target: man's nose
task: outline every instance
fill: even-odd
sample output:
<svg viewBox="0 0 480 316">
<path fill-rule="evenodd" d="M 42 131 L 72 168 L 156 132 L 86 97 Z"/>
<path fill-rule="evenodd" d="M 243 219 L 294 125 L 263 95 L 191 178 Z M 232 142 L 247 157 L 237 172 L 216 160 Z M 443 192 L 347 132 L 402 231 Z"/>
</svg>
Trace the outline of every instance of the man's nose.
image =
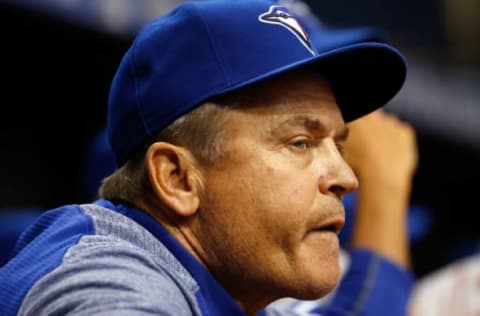
<svg viewBox="0 0 480 316">
<path fill-rule="evenodd" d="M 353 171 L 344 159 L 333 140 L 332 139 L 328 145 L 328 161 L 326 174 L 322 175 L 322 180 L 320 184 L 320 191 L 324 194 L 334 194 L 340 198 L 346 194 L 353 192 L 358 188 L 358 181 Z"/>
</svg>

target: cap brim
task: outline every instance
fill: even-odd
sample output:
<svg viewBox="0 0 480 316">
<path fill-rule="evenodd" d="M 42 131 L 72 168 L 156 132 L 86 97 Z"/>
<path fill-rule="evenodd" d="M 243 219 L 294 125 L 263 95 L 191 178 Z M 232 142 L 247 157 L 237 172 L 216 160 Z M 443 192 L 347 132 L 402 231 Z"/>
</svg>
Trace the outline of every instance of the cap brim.
<svg viewBox="0 0 480 316">
<path fill-rule="evenodd" d="M 351 121 L 369 113 L 385 105 L 399 92 L 406 79 L 406 62 L 403 56 L 395 49 L 387 44 L 374 43 L 355 44 L 331 51 L 318 61 L 322 70 L 331 85 L 338 104 L 342 112 L 345 121 Z"/>
<path fill-rule="evenodd" d="M 332 88 L 334 95 L 342 113 L 344 120 L 348 122 L 367 114 L 383 106 L 395 96 L 404 84 L 406 76 L 406 63 L 402 54 L 392 47 L 386 44 L 369 42 L 350 45 L 322 53 L 303 60 L 271 71 L 233 85 L 213 93 L 210 97 L 235 90 L 295 69 L 305 68 L 318 70 L 329 82 Z"/>
</svg>

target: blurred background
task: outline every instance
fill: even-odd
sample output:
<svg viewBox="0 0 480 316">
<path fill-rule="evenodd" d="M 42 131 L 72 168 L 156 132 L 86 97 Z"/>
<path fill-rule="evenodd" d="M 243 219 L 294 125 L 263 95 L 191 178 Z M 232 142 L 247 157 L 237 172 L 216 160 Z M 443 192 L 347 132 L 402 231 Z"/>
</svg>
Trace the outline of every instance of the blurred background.
<svg viewBox="0 0 480 316">
<path fill-rule="evenodd" d="M 105 123 L 108 89 L 115 70 L 134 35 L 143 23 L 169 10 L 180 1 L 165 0 L 0 0 L 0 64 L 2 113 L 0 117 L 0 214 L 18 215 L 17 209 L 29 210 L 30 214 L 67 203 L 86 202 L 92 198 L 85 190 L 86 152 Z M 334 1 L 312 0 L 305 9 L 318 16 L 325 27 L 345 27 L 372 26 L 382 29 L 391 43 L 405 53 L 410 68 L 404 90 L 390 102 L 386 108 L 412 124 L 417 130 L 420 159 L 412 196 L 412 204 L 421 206 L 412 227 L 417 233 L 412 246 L 413 269 L 417 276 L 421 276 L 463 256 L 480 251 L 479 199 L 480 159 L 480 0 L 340 0 Z M 0 229 L 3 233 L 16 228 L 4 221 Z"/>
</svg>

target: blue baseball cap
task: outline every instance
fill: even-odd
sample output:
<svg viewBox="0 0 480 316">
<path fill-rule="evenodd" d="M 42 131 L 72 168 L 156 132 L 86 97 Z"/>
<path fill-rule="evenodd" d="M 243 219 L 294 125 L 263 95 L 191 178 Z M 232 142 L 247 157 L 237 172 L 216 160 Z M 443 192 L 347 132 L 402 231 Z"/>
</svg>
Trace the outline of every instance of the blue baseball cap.
<svg viewBox="0 0 480 316">
<path fill-rule="evenodd" d="M 358 43 L 373 42 L 384 43 L 386 42 L 384 33 L 376 27 L 364 26 L 363 27 L 341 28 L 327 28 L 323 27 L 315 29 L 310 32 L 312 45 L 316 48 L 319 53 L 345 46 Z"/>
<path fill-rule="evenodd" d="M 363 43 L 343 46 L 324 52 L 319 52 L 312 44 L 299 19 L 288 10 L 273 0 L 209 0 L 182 3 L 166 15 L 156 18 L 143 27 L 124 56 L 113 79 L 108 100 L 107 133 L 118 166 L 123 165 L 131 156 L 138 149 L 157 132 L 182 115 L 209 99 L 299 68 L 307 68 L 316 70 L 329 81 L 344 118 L 348 122 L 368 113 L 386 104 L 402 87 L 406 74 L 406 63 L 401 53 L 391 46 L 381 43 Z"/>
</svg>

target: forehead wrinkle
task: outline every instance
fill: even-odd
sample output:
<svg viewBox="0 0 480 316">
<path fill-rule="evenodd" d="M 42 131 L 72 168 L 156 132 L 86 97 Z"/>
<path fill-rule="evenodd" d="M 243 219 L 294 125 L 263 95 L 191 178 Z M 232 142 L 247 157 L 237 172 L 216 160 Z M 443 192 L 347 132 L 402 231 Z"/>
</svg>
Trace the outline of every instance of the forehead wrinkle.
<svg viewBox="0 0 480 316">
<path fill-rule="evenodd" d="M 272 128 L 271 131 L 272 134 L 276 134 L 286 129 L 291 128 L 295 128 L 300 127 L 305 129 L 311 132 L 323 135 L 329 134 L 328 127 L 322 122 L 318 119 L 307 116 L 302 115 L 298 115 L 281 122 L 277 125 Z M 334 140 L 344 141 L 348 138 L 349 130 L 347 126 L 344 123 L 339 129 L 335 129 L 333 137 L 336 139 Z"/>
<path fill-rule="evenodd" d="M 312 118 L 308 116 L 301 115 L 297 115 L 281 122 L 272 128 L 272 133 L 276 133 L 288 128 L 292 128 L 301 127 L 306 129 L 310 131 L 314 131 L 318 133 L 327 133 L 327 128 L 320 120 Z"/>
</svg>

